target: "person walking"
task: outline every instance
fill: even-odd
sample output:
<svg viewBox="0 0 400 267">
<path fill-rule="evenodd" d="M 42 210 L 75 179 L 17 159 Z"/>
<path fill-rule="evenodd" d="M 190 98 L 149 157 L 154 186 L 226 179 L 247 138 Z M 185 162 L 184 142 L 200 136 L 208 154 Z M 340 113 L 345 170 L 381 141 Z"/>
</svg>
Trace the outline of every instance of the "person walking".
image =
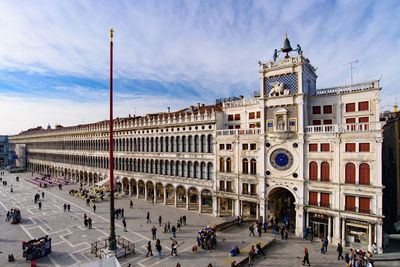
<svg viewBox="0 0 400 267">
<path fill-rule="evenodd" d="M 167 224 L 168 231 L 170 234 L 171 230 L 171 226 L 170 228 L 171 224 L 170 226 L 170 221 L 168 221 Z"/>
<path fill-rule="evenodd" d="M 281 238 L 283 241 L 284 237 L 284 230 L 285 230 L 283 226 L 281 226 L 280 231 Z"/>
<path fill-rule="evenodd" d="M 146 222 L 147 223 L 151 223 L 150 217 L 150 213 L 148 212 L 147 211 Z"/>
<path fill-rule="evenodd" d="M 259 242 L 258 244 L 257 242 L 256 246 L 257 250 L 257 254 L 259 255 L 263 254 L 261 255 L 265 256 L 265 254 Z"/>
<path fill-rule="evenodd" d="M 63 209 L 64 207 L 64 212 L 66 212 L 67 206 L 66 202 L 65 204 L 64 202 Z"/>
<path fill-rule="evenodd" d="M 88 221 L 88 225 L 89 229 L 92 229 L 92 220 L 89 216 Z"/>
<path fill-rule="evenodd" d="M 41 210 L 42 204 L 40 200 L 38 203 L 39 210 Z"/>
<path fill-rule="evenodd" d="M 304 255 L 302 263 L 302 265 L 306 265 L 304 264 L 306 263 L 310 266 L 309 256 L 308 249 L 306 248 L 304 248 Z"/>
<path fill-rule="evenodd" d="M 162 224 L 162 219 L 161 214 L 158 219 L 159 225 L 160 227 Z"/>
<path fill-rule="evenodd" d="M 130 200 L 130 207 L 132 210 L 133 206 L 133 202 L 134 201 Z"/>
<path fill-rule="evenodd" d="M 171 229 L 172 234 L 173 238 L 176 238 L 176 229 L 174 225 L 173 225 Z"/>
<path fill-rule="evenodd" d="M 287 241 L 288 239 L 288 232 L 285 228 L 284 233 L 284 240 Z"/>
<path fill-rule="evenodd" d="M 8 211 L 6 215 L 6 221 L 7 223 L 10 219 L 10 211 Z"/>
<path fill-rule="evenodd" d="M 180 232 L 181 228 L 180 230 L 181 226 L 180 220 L 178 220 L 177 223 L 177 228 Z"/>
<path fill-rule="evenodd" d="M 86 201 L 86 206 L 89 206 L 90 208 L 90 198 L 87 198 Z"/>
<path fill-rule="evenodd" d="M 328 246 L 328 240 L 326 236 L 324 239 L 324 251 L 326 254 Z"/>
<path fill-rule="evenodd" d="M 175 253 L 175 256 L 179 256 L 177 254 L 178 243 L 175 239 L 171 238 L 172 241 L 171 246 L 171 255 L 172 257 Z"/>
<path fill-rule="evenodd" d="M 341 259 L 339 258 L 344 259 L 343 254 L 342 256 L 343 251 L 343 247 L 342 247 L 341 243 L 338 243 L 337 248 L 337 250 L 336 250 L 338 254 L 338 258 L 336 259 L 340 260 Z"/>
<path fill-rule="evenodd" d="M 124 210 L 125 209 L 121 208 L 121 215 L 123 219 L 124 217 Z"/>
<path fill-rule="evenodd" d="M 70 212 L 70 204 L 68 204 L 67 207 L 68 212 Z"/>
<path fill-rule="evenodd" d="M 324 241 L 322 238 L 320 241 L 320 246 L 321 254 L 325 254 L 325 249 L 324 251 L 325 244 L 324 246 Z"/>
<path fill-rule="evenodd" d="M 249 255 L 249 259 L 248 266 L 252 266 L 253 264 L 254 257 L 256 254 L 254 247 L 254 245 L 252 245 L 248 255 Z"/>
<path fill-rule="evenodd" d="M 157 239 L 156 236 L 157 229 L 154 225 L 151 230 L 152 234 L 152 239 L 155 240 Z"/>
<path fill-rule="evenodd" d="M 183 225 L 187 225 L 186 224 L 187 217 L 185 215 L 181 218 L 183 218 Z"/>
<path fill-rule="evenodd" d="M 164 229 L 163 233 L 167 233 L 168 229 L 167 227 L 167 223 L 164 224 Z"/>
<path fill-rule="evenodd" d="M 267 219 L 266 221 L 265 219 L 264 226 L 264 233 L 267 233 L 268 223 Z"/>
<path fill-rule="evenodd" d="M 259 238 L 260 237 L 262 236 L 262 227 L 261 223 L 258 223 L 257 226 L 257 230 Z"/>
<path fill-rule="evenodd" d="M 152 257 L 153 256 L 151 244 L 151 241 L 148 241 L 148 243 L 146 247 L 147 248 L 147 252 L 146 257 L 148 257 L 149 253 Z"/>
<path fill-rule="evenodd" d="M 122 223 L 123 223 L 124 231 L 125 232 L 127 232 L 127 227 L 126 223 L 125 218 L 123 218 Z"/>
<path fill-rule="evenodd" d="M 254 227 L 253 224 L 250 224 L 249 228 L 250 234 L 249 232 L 249 236 L 253 235 L 255 237 L 254 231 Z"/>
<path fill-rule="evenodd" d="M 93 210 L 95 214 L 96 212 L 96 206 L 97 205 L 93 204 Z"/>
<path fill-rule="evenodd" d="M 46 192 L 42 191 L 42 198 L 44 198 L 45 193 Z"/>
<path fill-rule="evenodd" d="M 162 259 L 162 245 L 161 247 L 160 241 L 161 240 L 157 239 L 155 247 L 158 255 L 159 260 L 160 259 Z"/>
</svg>

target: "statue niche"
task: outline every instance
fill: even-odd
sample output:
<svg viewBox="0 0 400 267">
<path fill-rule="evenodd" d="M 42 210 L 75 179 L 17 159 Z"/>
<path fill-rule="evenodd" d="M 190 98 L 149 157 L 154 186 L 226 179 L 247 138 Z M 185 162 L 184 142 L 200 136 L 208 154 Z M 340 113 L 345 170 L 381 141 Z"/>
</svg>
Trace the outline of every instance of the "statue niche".
<svg viewBox="0 0 400 267">
<path fill-rule="evenodd" d="M 285 96 L 290 94 L 290 92 L 286 87 L 284 83 L 280 82 L 274 82 L 269 84 L 273 87 L 269 93 L 269 97 L 278 96 L 284 95 Z"/>
</svg>

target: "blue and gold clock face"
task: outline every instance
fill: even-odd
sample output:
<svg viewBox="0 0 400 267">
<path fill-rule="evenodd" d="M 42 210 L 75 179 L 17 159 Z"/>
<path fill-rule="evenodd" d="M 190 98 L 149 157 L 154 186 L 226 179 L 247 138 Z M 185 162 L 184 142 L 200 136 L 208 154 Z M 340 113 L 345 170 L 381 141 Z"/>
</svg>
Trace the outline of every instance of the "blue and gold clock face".
<svg viewBox="0 0 400 267">
<path fill-rule="evenodd" d="M 293 164 L 293 157 L 291 153 L 288 150 L 284 149 L 280 148 L 282 149 L 277 149 L 274 151 L 273 152 L 270 157 L 270 162 L 273 167 L 278 170 L 285 171 L 283 170 L 288 170 Z"/>
</svg>

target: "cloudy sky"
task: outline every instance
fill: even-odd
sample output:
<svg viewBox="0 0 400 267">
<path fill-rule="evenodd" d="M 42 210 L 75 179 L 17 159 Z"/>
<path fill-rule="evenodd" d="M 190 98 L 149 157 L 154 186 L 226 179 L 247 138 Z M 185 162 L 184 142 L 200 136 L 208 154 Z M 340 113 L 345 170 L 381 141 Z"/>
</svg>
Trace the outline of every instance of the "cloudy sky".
<svg viewBox="0 0 400 267">
<path fill-rule="evenodd" d="M 217 98 L 239 95 L 250 97 L 252 91 L 259 90 L 257 62 L 271 60 L 274 49 L 282 47 L 285 32 L 293 45 L 301 44 L 305 55 L 317 69 L 318 78 L 317 87 L 322 88 L 350 84 L 350 66 L 345 64 L 358 59 L 359 63 L 354 65 L 354 82 L 360 82 L 381 79 L 383 108 L 388 109 L 395 104 L 398 85 L 400 54 L 398 50 L 400 46 L 400 4 L 397 0 L 389 1 L 321 1 L 244 1 L 202 1 L 198 0 L 186 1 L 122 1 L 118 0 L 90 1 L 57 0 L 15 1 L 0 0 L 0 134 L 14 134 L 32 127 L 61 124 L 65 126 L 102 120 L 108 118 L 109 29 L 114 27 L 114 68 L 115 116 L 140 115 L 149 112 L 165 111 L 167 106 L 174 110 L 198 103 L 213 104 Z"/>
</svg>

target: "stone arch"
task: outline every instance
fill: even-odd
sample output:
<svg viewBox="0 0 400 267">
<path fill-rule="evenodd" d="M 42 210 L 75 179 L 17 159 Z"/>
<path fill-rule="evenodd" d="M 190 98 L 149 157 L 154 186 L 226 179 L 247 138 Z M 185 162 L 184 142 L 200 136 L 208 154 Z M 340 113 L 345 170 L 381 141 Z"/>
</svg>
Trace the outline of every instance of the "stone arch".
<svg viewBox="0 0 400 267">
<path fill-rule="evenodd" d="M 138 183 L 138 198 L 143 198 L 144 200 L 145 196 L 145 185 L 143 180 L 139 180 Z"/>
<path fill-rule="evenodd" d="M 191 187 L 187 190 L 188 192 L 189 206 L 189 210 L 199 210 L 199 193 L 197 189 L 193 187 Z"/>
<path fill-rule="evenodd" d="M 295 226 L 297 224 L 295 223 L 296 217 L 296 209 L 295 205 L 297 202 L 296 194 L 289 188 L 281 186 L 274 186 L 267 191 L 268 199 L 268 204 L 270 207 L 270 216 L 274 218 L 278 218 L 279 221 L 282 222 L 284 217 L 288 216 Z"/>
<path fill-rule="evenodd" d="M 177 198 L 176 205 L 177 207 L 186 208 L 186 189 L 181 185 L 180 185 L 176 187 L 176 194 Z"/>
<path fill-rule="evenodd" d="M 212 195 L 211 191 L 207 189 L 203 189 L 200 194 L 201 198 L 201 212 L 204 213 L 212 214 L 213 211 L 212 206 L 213 204 Z"/>
<path fill-rule="evenodd" d="M 165 187 L 166 200 L 166 204 L 169 205 L 175 205 L 175 189 L 173 185 L 169 184 L 168 183 Z"/>
<path fill-rule="evenodd" d="M 160 183 L 156 183 L 156 203 L 164 203 L 164 186 Z"/>
<path fill-rule="evenodd" d="M 129 179 L 126 177 L 125 176 L 122 180 L 122 188 L 125 194 L 125 195 L 129 195 Z"/>
<path fill-rule="evenodd" d="M 153 202 L 154 200 L 154 185 L 152 181 L 147 181 L 146 184 L 147 193 L 147 197 L 146 199 Z"/>
</svg>

